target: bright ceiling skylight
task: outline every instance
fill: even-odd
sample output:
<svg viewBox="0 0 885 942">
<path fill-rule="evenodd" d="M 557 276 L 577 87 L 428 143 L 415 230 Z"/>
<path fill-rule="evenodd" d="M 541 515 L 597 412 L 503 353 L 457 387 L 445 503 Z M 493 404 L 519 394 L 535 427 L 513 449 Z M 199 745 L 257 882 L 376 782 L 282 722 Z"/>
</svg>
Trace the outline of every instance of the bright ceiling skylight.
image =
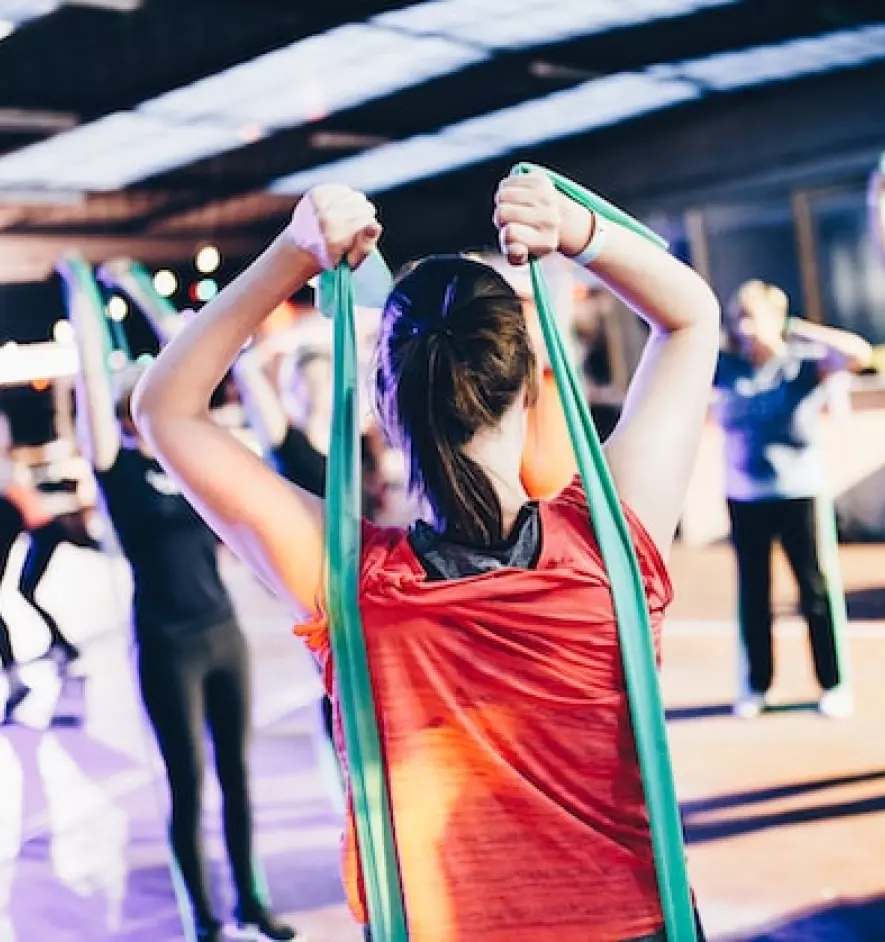
<svg viewBox="0 0 885 942">
<path fill-rule="evenodd" d="M 131 112 L 113 115 L 0 158 L 0 186 L 67 188 L 106 192 L 196 160 L 228 151 L 280 129 L 295 127 L 487 60 L 495 49 L 531 46 L 734 2 L 738 0 L 508 0 L 434 0 L 370 19 L 366 23 L 346 25 L 300 41 L 144 103 Z M 49 9 L 58 5 L 56 0 L 37 0 Z M 13 7 L 31 7 L 22 0 L 14 0 Z"/>
<path fill-rule="evenodd" d="M 213 125 L 191 124 L 170 133 L 168 124 L 150 116 L 123 112 L 115 114 L 7 155 L 0 159 L 0 193 L 6 188 L 26 186 L 36 188 L 49 184 L 54 189 L 73 189 L 108 191 L 119 189 L 132 179 L 138 179 L 173 167 L 192 162 L 242 143 L 235 130 Z M 63 138 L 64 148 L 59 146 Z"/>
<path fill-rule="evenodd" d="M 0 0 L 0 40 L 4 39 L 12 33 L 17 27 L 30 20 L 44 16 L 52 12 L 60 6 L 61 0 Z"/>
<path fill-rule="evenodd" d="M 455 125 L 436 134 L 425 135 L 383 146 L 354 157 L 278 180 L 271 189 L 278 193 L 301 193 L 319 183 L 335 180 L 368 192 L 377 192 L 473 164 L 494 156 L 549 140 L 595 129 L 697 97 L 697 88 L 686 81 L 657 80 L 643 75 L 623 74 L 588 82 L 580 86 Z"/>
<path fill-rule="evenodd" d="M 668 78 L 682 76 L 697 82 L 712 90 L 732 90 L 850 67 L 854 67 L 885 58 L 885 25 L 880 25 L 799 39 L 783 44 L 758 47 L 737 52 L 720 54 L 699 60 L 660 67 L 655 73 Z"/>
<path fill-rule="evenodd" d="M 679 64 L 655 66 L 641 73 L 615 75 L 585 83 L 578 87 L 450 126 L 436 133 L 384 145 L 352 157 L 281 178 L 270 187 L 276 193 L 300 194 L 318 183 L 333 180 L 370 192 L 379 192 L 511 153 L 532 144 L 593 130 L 702 96 L 708 90 L 733 90 L 776 81 L 788 80 L 885 59 L 885 26 L 873 26 L 698 59 Z"/>
<path fill-rule="evenodd" d="M 92 6 L 124 12 L 130 12 L 140 5 L 141 0 L 0 0 L 0 40 L 4 39 L 25 22 L 48 15 L 66 3 L 74 5 Z"/>
<path fill-rule="evenodd" d="M 568 39 L 662 19 L 692 14 L 702 9 L 732 4 L 736 0 L 433 0 L 376 16 L 371 22 L 404 31 L 411 36 L 436 36 L 487 49 L 513 49 L 563 41 Z"/>
<path fill-rule="evenodd" d="M 418 37 L 406 41 L 398 33 L 365 24 L 350 24 L 306 39 L 142 104 L 139 111 L 177 123 L 199 120 L 258 125 L 268 130 L 297 126 L 432 78 L 454 72 L 483 59 L 484 54 L 461 43 L 434 37 Z"/>
</svg>

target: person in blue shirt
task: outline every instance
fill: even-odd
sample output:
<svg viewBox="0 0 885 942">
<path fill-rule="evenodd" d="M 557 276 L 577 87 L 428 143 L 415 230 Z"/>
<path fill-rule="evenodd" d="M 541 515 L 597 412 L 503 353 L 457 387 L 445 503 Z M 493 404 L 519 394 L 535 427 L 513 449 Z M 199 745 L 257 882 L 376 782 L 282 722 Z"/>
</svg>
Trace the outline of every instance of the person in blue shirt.
<svg viewBox="0 0 885 942">
<path fill-rule="evenodd" d="M 737 565 L 740 636 L 747 667 L 743 688 L 735 706 L 736 714 L 749 719 L 764 711 L 774 672 L 772 637 L 771 558 L 775 541 L 781 545 L 798 584 L 800 609 L 808 624 L 816 676 L 823 691 L 818 707 L 825 716 L 844 717 L 853 712 L 850 694 L 840 687 L 834 625 L 829 603 L 828 588 L 819 558 L 815 502 L 827 490 L 823 459 L 816 440 L 818 421 L 826 400 L 825 379 L 839 371 L 860 371 L 870 364 L 873 349 L 864 339 L 845 331 L 814 325 L 790 316 L 787 295 L 777 287 L 754 279 L 742 285 L 723 317 L 725 343 L 714 382 L 718 392 L 716 414 L 725 436 L 726 493 Z"/>
</svg>

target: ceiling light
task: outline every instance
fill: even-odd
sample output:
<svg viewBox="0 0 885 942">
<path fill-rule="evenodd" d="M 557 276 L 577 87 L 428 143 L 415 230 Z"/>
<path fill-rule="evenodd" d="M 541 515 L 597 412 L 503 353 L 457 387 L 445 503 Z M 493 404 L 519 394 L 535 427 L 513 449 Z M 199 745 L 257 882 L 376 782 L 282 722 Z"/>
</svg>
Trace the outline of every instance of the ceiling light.
<svg viewBox="0 0 885 942">
<path fill-rule="evenodd" d="M 73 344 L 75 337 L 73 327 L 67 320 L 58 320 L 53 327 L 53 336 L 55 341 L 60 344 L 64 345 Z"/>
<path fill-rule="evenodd" d="M 171 270 L 163 269 L 156 272 L 153 277 L 153 284 L 154 288 L 161 297 L 168 298 L 175 294 L 178 286 L 178 282 L 175 275 Z"/>
<path fill-rule="evenodd" d="M 117 295 L 113 295 L 109 300 L 107 306 L 107 316 L 112 320 L 119 322 L 123 321 L 126 317 L 128 313 L 128 305 L 125 299 Z"/>
<path fill-rule="evenodd" d="M 207 245 L 200 249 L 195 258 L 195 266 L 198 271 L 205 274 L 209 274 L 215 271 L 219 266 L 221 262 L 221 254 L 217 247 L 213 245 Z"/>
<path fill-rule="evenodd" d="M 191 295 L 194 301 L 207 302 L 213 299 L 218 294 L 218 283 L 213 279 L 207 278 L 201 280 L 192 286 Z"/>
</svg>

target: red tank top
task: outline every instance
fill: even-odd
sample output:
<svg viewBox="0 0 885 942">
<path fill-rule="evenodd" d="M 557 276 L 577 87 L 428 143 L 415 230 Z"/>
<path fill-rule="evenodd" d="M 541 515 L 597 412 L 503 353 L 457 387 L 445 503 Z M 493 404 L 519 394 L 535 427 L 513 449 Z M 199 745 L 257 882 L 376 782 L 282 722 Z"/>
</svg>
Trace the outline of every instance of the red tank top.
<svg viewBox="0 0 885 942">
<path fill-rule="evenodd" d="M 581 484 L 576 480 L 553 500 L 541 502 L 542 550 L 535 570 L 506 569 L 457 580 L 428 582 L 405 532 L 364 523 L 360 602 L 390 795 L 411 942 L 538 942 L 617 942 L 657 931 L 662 925 L 648 821 L 627 703 L 609 583 L 592 530 Z M 673 594 L 665 565 L 641 524 L 627 511 L 646 589 L 658 653 L 661 621 Z M 344 882 L 355 919 L 367 922 L 352 815 L 348 814 L 343 849 Z M 296 629 L 323 662 L 328 689 L 335 693 L 326 622 L 320 618 Z"/>
</svg>

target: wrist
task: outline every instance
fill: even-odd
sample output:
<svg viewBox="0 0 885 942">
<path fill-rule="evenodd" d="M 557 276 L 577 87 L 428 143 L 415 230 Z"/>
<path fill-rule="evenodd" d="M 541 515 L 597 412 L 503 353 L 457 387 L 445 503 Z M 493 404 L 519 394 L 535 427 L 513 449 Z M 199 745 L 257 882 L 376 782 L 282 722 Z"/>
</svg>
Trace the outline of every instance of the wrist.
<svg viewBox="0 0 885 942">
<path fill-rule="evenodd" d="M 558 251 L 567 258 L 573 258 L 581 254 L 594 237 L 599 223 L 594 212 L 561 195 L 560 237 Z"/>
<path fill-rule="evenodd" d="M 324 269 L 318 258 L 311 252 L 297 245 L 287 227 L 270 246 L 270 253 L 274 260 L 285 266 L 286 270 L 291 274 L 296 290 L 322 273 Z"/>
<path fill-rule="evenodd" d="M 788 317 L 785 326 L 784 335 L 787 339 L 791 337 L 800 338 L 807 336 L 809 332 L 806 328 L 811 327 L 813 333 L 813 325 L 808 324 L 797 317 Z"/>
</svg>

